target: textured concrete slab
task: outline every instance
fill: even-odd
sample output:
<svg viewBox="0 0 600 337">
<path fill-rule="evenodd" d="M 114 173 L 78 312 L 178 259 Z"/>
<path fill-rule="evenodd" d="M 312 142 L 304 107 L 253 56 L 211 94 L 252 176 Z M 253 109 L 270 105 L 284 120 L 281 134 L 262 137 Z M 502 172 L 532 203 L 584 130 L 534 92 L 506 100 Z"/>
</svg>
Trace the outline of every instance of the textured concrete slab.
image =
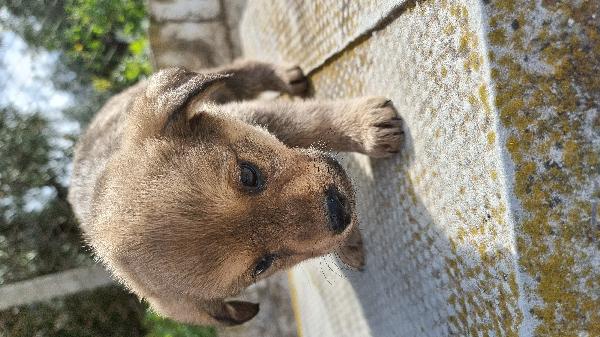
<svg viewBox="0 0 600 337">
<path fill-rule="evenodd" d="M 240 33 L 240 23 L 246 6 L 247 0 L 223 0 L 223 2 L 225 21 L 226 24 L 229 29 L 229 34 L 232 46 L 232 53 L 235 58 L 242 56 L 241 40 Z"/>
<path fill-rule="evenodd" d="M 600 129 L 600 37 L 599 2 L 575 1 L 565 5 L 555 1 L 497 1 L 441 0 L 380 3 L 391 10 L 353 12 L 350 22 L 378 22 L 373 28 L 337 22 L 347 9 L 326 1 L 329 10 L 317 16 L 293 12 L 311 5 L 303 1 L 272 1 L 250 2 L 242 30 L 245 54 L 268 60 L 296 62 L 310 68 L 316 96 L 322 99 L 382 94 L 392 98 L 406 125 L 406 147 L 401 157 L 377 161 L 358 155 L 343 155 L 343 161 L 356 182 L 361 224 L 367 250 L 367 270 L 362 273 L 350 272 L 331 256 L 298 265 L 291 277 L 302 336 L 600 336 L 600 230 L 598 224 Z"/>
<path fill-rule="evenodd" d="M 150 26 L 150 42 L 152 47 L 155 63 L 158 69 L 166 67 L 177 66 L 185 67 L 189 69 L 200 69 L 225 64 L 232 61 L 232 56 L 231 49 L 228 43 L 228 32 L 224 23 L 220 21 L 212 22 L 174 22 L 156 23 Z"/>
<path fill-rule="evenodd" d="M 5 310 L 12 307 L 50 300 L 52 298 L 65 296 L 88 290 L 110 285 L 114 282 L 104 268 L 100 266 L 92 266 L 78 268 L 39 277 L 5 285 L 0 287 L 0 310 Z"/>
<path fill-rule="evenodd" d="M 305 71 L 310 71 L 324 62 L 328 58 L 340 51 L 346 45 L 382 22 L 389 13 L 403 6 L 406 1 L 402 0 L 380 0 L 290 1 L 253 0 L 247 9 L 244 17 L 248 23 L 242 23 L 242 47 L 246 40 L 251 43 L 248 47 L 256 58 L 269 58 L 278 57 L 274 61 L 282 62 L 288 59 L 294 59 L 302 66 Z M 265 28 L 273 34 L 265 34 Z M 262 47 L 256 50 L 257 45 Z"/>
<path fill-rule="evenodd" d="M 157 21 L 203 21 L 215 19 L 221 14 L 220 0 L 156 0 L 154 1 L 149 1 L 149 8 L 151 17 Z"/>
</svg>

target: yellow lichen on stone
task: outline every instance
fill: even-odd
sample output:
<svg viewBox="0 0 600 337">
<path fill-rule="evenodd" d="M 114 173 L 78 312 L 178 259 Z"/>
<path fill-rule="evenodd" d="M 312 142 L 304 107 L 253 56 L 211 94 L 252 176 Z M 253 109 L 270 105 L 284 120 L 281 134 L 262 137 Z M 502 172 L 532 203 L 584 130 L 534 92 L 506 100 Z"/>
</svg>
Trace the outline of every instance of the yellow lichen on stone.
<svg viewBox="0 0 600 337">
<path fill-rule="evenodd" d="M 477 106 L 479 102 L 478 101 L 475 95 L 471 94 L 469 94 L 467 98 L 467 100 L 471 106 Z"/>
<path fill-rule="evenodd" d="M 447 24 L 443 31 L 446 35 L 450 35 L 454 33 L 456 29 L 457 28 L 453 25 L 451 24 Z"/>
<path fill-rule="evenodd" d="M 500 28 L 489 33 L 488 37 L 490 41 L 491 42 L 495 44 L 504 44 L 506 41 L 506 33 L 504 29 Z"/>
<path fill-rule="evenodd" d="M 491 110 L 489 99 L 489 94 L 486 86 L 482 84 L 479 88 L 478 90 L 479 94 L 479 98 L 481 101 L 483 105 L 485 113 L 488 114 L 492 111 Z"/>
<path fill-rule="evenodd" d="M 592 141 L 599 133 L 585 131 L 595 128 L 586 117 L 599 109 L 600 78 L 596 75 L 600 69 L 600 21 L 591 19 L 593 13 L 600 13 L 600 3 L 596 1 L 583 1 L 576 4 L 551 1 L 524 1 L 517 6 L 515 1 L 504 0 L 486 5 L 487 15 L 495 25 L 488 35 L 494 55 L 491 72 L 496 107 L 503 125 L 507 131 L 505 146 L 515 166 L 513 190 L 521 206 L 519 222 L 515 225 L 519 263 L 533 281 L 525 286 L 529 303 L 538 303 L 530 310 L 538 322 L 534 336 L 600 336 L 597 320 L 600 307 L 588 280 L 600 278 L 600 272 L 590 267 L 598 249 L 583 233 L 593 233 L 595 229 L 590 228 L 591 211 L 576 204 L 589 205 L 584 192 L 598 174 L 598 148 L 594 150 Z M 542 22 L 537 19 L 545 16 L 553 19 Z M 558 158 L 552 153 L 561 153 Z"/>
<path fill-rule="evenodd" d="M 441 75 L 444 79 L 447 76 L 448 72 L 447 68 L 444 66 L 442 66 L 441 71 Z"/>
<path fill-rule="evenodd" d="M 466 70 L 470 70 L 479 71 L 481 67 L 482 62 L 483 62 L 481 57 L 478 53 L 474 52 L 470 52 L 467 58 L 464 63 L 464 69 Z"/>
<path fill-rule="evenodd" d="M 491 146 L 492 145 L 495 143 L 496 135 L 494 131 L 489 131 L 487 135 L 487 144 Z"/>
<path fill-rule="evenodd" d="M 498 8 L 499 9 L 500 9 L 507 12 L 511 12 L 515 10 L 515 0 L 500 0 L 495 3 L 495 4 Z"/>
</svg>

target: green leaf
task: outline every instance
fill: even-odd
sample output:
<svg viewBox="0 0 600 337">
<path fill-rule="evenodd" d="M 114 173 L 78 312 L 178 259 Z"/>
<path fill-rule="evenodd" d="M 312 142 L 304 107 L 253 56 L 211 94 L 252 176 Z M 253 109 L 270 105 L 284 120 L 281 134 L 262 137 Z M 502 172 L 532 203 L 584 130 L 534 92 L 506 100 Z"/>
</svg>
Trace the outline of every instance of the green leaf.
<svg viewBox="0 0 600 337">
<path fill-rule="evenodd" d="M 104 78 L 95 78 L 91 81 L 93 86 L 96 91 L 101 92 L 107 91 L 112 87 L 112 83 L 108 80 Z"/>
<path fill-rule="evenodd" d="M 125 69 L 125 77 L 128 81 L 132 81 L 136 79 L 140 76 L 141 72 L 141 68 L 139 64 L 135 63 L 131 62 L 133 63 L 127 63 Z"/>
<path fill-rule="evenodd" d="M 165 318 L 161 317 L 149 310 L 147 310 L 143 325 L 148 331 L 147 337 L 216 337 L 216 330 L 212 327 L 204 327 L 181 324 Z"/>
<path fill-rule="evenodd" d="M 145 38 L 139 38 L 131 43 L 129 46 L 129 50 L 132 54 L 137 56 L 142 54 L 145 50 L 147 43 L 147 39 Z"/>
</svg>

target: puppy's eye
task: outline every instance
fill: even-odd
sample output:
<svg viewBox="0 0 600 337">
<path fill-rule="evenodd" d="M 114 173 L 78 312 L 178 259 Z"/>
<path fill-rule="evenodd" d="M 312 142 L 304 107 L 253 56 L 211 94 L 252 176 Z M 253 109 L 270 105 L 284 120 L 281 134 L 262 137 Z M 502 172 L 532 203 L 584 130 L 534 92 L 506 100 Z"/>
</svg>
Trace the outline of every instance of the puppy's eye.
<svg viewBox="0 0 600 337">
<path fill-rule="evenodd" d="M 247 162 L 240 163 L 240 183 L 247 189 L 251 191 L 258 191 L 262 188 L 264 180 L 260 171 L 256 166 L 252 164 Z"/>
<path fill-rule="evenodd" d="M 267 270 L 273 263 L 276 257 L 276 256 L 272 254 L 269 254 L 264 256 L 260 259 L 256 265 L 253 273 L 253 277 L 257 277 L 258 276 Z"/>
</svg>

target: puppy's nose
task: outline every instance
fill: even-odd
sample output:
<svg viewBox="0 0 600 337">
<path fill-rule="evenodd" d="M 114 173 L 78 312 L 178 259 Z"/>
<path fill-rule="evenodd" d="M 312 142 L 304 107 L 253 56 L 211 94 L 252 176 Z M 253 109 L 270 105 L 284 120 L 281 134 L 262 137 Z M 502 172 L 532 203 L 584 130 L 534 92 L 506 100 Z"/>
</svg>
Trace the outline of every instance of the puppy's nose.
<svg viewBox="0 0 600 337">
<path fill-rule="evenodd" d="M 326 189 L 325 197 L 325 201 L 329 224 L 328 225 L 330 230 L 337 234 L 342 233 L 346 227 L 351 223 L 351 212 L 349 203 L 347 198 L 339 192 L 339 191 L 335 186 L 331 186 Z"/>
</svg>

